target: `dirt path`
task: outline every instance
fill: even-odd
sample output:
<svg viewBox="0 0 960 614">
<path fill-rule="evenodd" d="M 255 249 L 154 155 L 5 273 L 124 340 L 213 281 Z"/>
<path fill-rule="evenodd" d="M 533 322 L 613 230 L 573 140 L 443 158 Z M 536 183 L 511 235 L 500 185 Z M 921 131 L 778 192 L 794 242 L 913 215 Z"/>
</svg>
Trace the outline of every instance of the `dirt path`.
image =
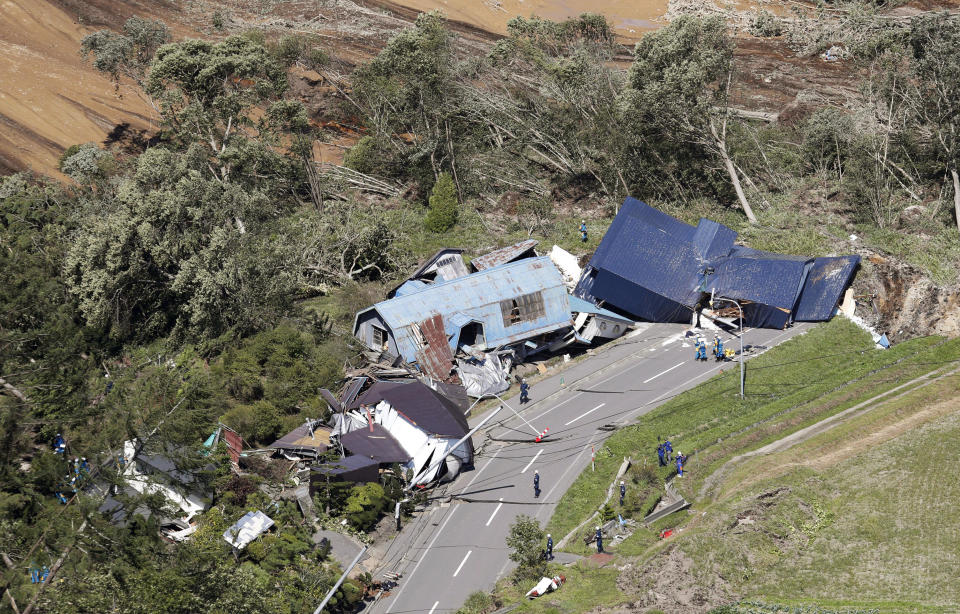
<svg viewBox="0 0 960 614">
<path fill-rule="evenodd" d="M 778 453 L 789 449 L 835 427 L 874 409 L 876 405 L 896 400 L 921 388 L 960 372 L 960 367 L 939 375 L 929 373 L 913 379 L 840 412 L 755 450 L 733 457 L 706 478 L 698 494 L 698 499 L 714 496 L 716 489 L 733 468 L 745 460 L 753 457 Z M 916 417 L 918 424 L 923 421 L 916 413 L 901 422 L 906 422 Z M 875 433 L 878 437 L 885 429 L 892 429 L 897 425 L 891 425 Z M 820 457 L 817 462 L 827 462 L 824 457 Z M 929 408 L 918 413 L 928 412 L 932 415 Z M 841 460 L 843 456 L 838 456 L 835 460 Z M 837 450 L 834 454 L 840 454 L 841 450 Z M 905 426 L 899 432 L 906 430 Z"/>
</svg>

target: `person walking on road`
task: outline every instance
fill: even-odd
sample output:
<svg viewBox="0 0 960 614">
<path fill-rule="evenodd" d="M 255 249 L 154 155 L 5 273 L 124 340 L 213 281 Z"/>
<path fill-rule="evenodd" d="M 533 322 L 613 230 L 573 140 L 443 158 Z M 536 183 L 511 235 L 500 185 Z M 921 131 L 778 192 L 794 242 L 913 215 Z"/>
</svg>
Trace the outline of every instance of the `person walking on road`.
<svg viewBox="0 0 960 614">
<path fill-rule="evenodd" d="M 529 385 L 524 377 L 521 383 L 520 388 L 520 404 L 524 404 L 529 402 Z"/>
<path fill-rule="evenodd" d="M 553 542 L 551 534 L 547 533 L 546 554 L 546 559 L 549 561 L 554 559 L 552 552 L 553 548 Z"/>
<path fill-rule="evenodd" d="M 540 494 L 540 478 L 538 470 L 535 470 L 534 474 L 533 481 L 534 494 L 535 498 L 538 498 Z"/>
<path fill-rule="evenodd" d="M 724 349 L 723 342 L 718 333 L 717 335 L 716 333 L 714 341 L 713 352 L 717 361 L 722 361 L 724 358 Z"/>
<path fill-rule="evenodd" d="M 603 553 L 603 535 L 600 526 L 596 526 L 596 531 L 595 536 L 597 548 L 597 553 Z"/>
<path fill-rule="evenodd" d="M 619 506 L 623 506 L 626 490 L 625 482 L 622 479 L 620 482 L 620 493 Z"/>
</svg>

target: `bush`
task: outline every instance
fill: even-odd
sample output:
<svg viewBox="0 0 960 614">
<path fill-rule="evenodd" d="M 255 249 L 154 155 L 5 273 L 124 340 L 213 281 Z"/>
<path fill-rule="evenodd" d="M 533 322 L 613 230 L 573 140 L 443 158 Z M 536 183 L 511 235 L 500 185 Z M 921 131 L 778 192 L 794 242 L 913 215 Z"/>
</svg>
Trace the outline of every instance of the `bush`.
<svg viewBox="0 0 960 614">
<path fill-rule="evenodd" d="M 519 515 L 511 527 L 505 543 L 513 550 L 510 554 L 510 559 L 519 564 L 514 573 L 515 580 L 519 582 L 529 579 L 538 579 L 547 574 L 547 565 L 543 553 L 545 534 L 535 519 L 526 515 Z"/>
<path fill-rule="evenodd" d="M 431 192 L 429 199 L 430 210 L 425 220 L 426 227 L 430 232 L 440 233 L 450 229 L 456 223 L 458 216 L 458 204 L 455 186 L 452 177 L 447 173 L 441 173 Z"/>
<path fill-rule="evenodd" d="M 374 137 L 368 135 L 361 138 L 346 154 L 344 158 L 344 166 L 365 174 L 370 174 L 378 167 L 375 158 L 377 151 L 376 142 Z"/>
<path fill-rule="evenodd" d="M 497 607 L 497 603 L 491 595 L 483 591 L 478 590 L 469 595 L 461 608 L 456 611 L 456 614 L 485 614 L 493 610 Z"/>
<path fill-rule="evenodd" d="M 362 531 L 366 531 L 372 528 L 379 519 L 381 514 L 389 503 L 382 487 L 374 482 L 355 486 L 351 489 L 343 514 L 353 527 Z"/>
<path fill-rule="evenodd" d="M 748 28 L 750 34 L 757 37 L 774 37 L 781 36 L 784 31 L 782 20 L 766 10 L 761 10 L 752 18 Z"/>
</svg>

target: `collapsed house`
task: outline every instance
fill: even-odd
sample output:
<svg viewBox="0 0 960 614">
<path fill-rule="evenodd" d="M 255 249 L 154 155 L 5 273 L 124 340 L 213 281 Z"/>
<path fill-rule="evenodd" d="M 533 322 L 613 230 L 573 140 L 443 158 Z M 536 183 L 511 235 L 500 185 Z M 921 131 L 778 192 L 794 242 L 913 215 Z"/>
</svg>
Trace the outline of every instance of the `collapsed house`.
<svg viewBox="0 0 960 614">
<path fill-rule="evenodd" d="M 161 533 L 180 542 L 196 530 L 196 525 L 191 523 L 195 516 L 209 508 L 211 495 L 203 489 L 195 476 L 179 469 L 174 461 L 167 455 L 137 452 L 138 441 L 132 440 L 124 443 L 123 452 L 118 458 L 117 469 L 123 480 L 126 495 L 160 495 L 166 500 L 168 512 L 159 519 Z M 111 495 L 106 498 L 98 511 L 109 515 L 113 523 L 123 526 L 127 523 L 128 511 L 120 501 Z M 144 505 L 131 512 L 149 517 L 150 512 Z"/>
<path fill-rule="evenodd" d="M 535 248 L 538 243 L 536 239 L 528 239 L 518 243 L 498 249 L 477 257 L 471 260 L 470 265 L 471 269 L 477 272 L 490 269 L 507 263 L 529 258 L 535 258 L 537 255 Z"/>
<path fill-rule="evenodd" d="M 460 351 L 477 356 L 487 351 L 514 345 L 521 355 L 542 347 L 531 340 L 571 326 L 569 299 L 560 274 L 548 257 L 525 258 L 452 279 L 444 279 L 408 292 L 397 291 L 394 297 L 376 304 L 358 313 L 352 331 L 371 350 L 388 353 L 400 358 L 434 380 L 449 381 L 454 365 L 454 354 Z"/>
<path fill-rule="evenodd" d="M 447 281 L 468 275 L 469 271 L 462 257 L 464 250 L 457 248 L 443 248 L 429 258 L 404 282 L 387 293 L 387 299 L 419 291 L 437 282 Z"/>
<path fill-rule="evenodd" d="M 470 439 L 456 445 L 470 430 L 462 408 L 442 394 L 417 381 L 404 382 L 375 382 L 364 392 L 341 414 L 334 432 L 343 448 L 353 455 L 320 470 L 324 475 L 369 474 L 372 463 L 353 458 L 370 459 L 383 468 L 397 462 L 411 472 L 414 484 L 425 484 L 439 478 L 451 479 L 458 474 L 462 466 L 472 464 L 474 449 Z M 431 465 L 451 452 L 446 461 L 431 469 Z"/>
<path fill-rule="evenodd" d="M 261 511 L 249 511 L 222 534 L 225 541 L 237 550 L 242 550 L 250 543 L 268 531 L 275 524 L 273 520 Z"/>
<path fill-rule="evenodd" d="M 859 263 L 859 256 L 825 257 L 816 258 L 783 255 L 734 245 L 738 233 L 721 224 L 702 218 L 695 228 L 638 200 L 628 197 L 582 274 L 573 294 L 591 303 L 614 310 L 631 318 L 656 322 L 691 322 L 696 309 L 705 307 L 710 294 L 740 302 L 743 309 L 743 325 L 780 329 L 795 321 L 823 321 L 831 318 L 842 295 L 851 282 Z"/>
<path fill-rule="evenodd" d="M 316 458 L 327 451 L 330 446 L 331 429 L 318 420 L 308 420 L 306 423 L 294 429 L 268 446 L 269 448 L 277 451 L 289 460 L 304 458 Z"/>
</svg>

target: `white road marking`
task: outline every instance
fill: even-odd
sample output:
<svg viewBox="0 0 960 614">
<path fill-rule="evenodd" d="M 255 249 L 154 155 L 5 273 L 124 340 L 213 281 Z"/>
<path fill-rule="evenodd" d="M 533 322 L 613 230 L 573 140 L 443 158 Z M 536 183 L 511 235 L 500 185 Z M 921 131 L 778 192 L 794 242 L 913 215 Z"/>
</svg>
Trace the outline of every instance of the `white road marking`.
<svg viewBox="0 0 960 614">
<path fill-rule="evenodd" d="M 600 408 L 606 405 L 602 403 L 597 406 L 581 415 L 571 420 L 564 424 L 564 426 L 567 426 L 586 416 Z"/>
<path fill-rule="evenodd" d="M 440 601 L 436 601 L 432 607 L 429 612 L 429 614 L 433 614 L 433 613 L 438 605 Z"/>
<path fill-rule="evenodd" d="M 503 505 L 502 501 L 504 500 L 501 497 L 499 500 L 500 502 L 495 509 L 488 520 L 485 526 L 490 526 L 490 525 L 492 521 Z"/>
<path fill-rule="evenodd" d="M 532 465 L 539 456 L 543 451 L 542 447 L 537 453 L 529 462 L 520 473 L 522 474 L 526 472 Z"/>
<path fill-rule="evenodd" d="M 419 558 L 413 569 L 407 577 L 407 581 L 402 584 L 394 599 L 390 604 L 396 604 L 407 587 L 412 584 L 411 579 L 427 556 L 427 554 L 433 546 L 455 513 L 461 507 L 457 506 L 451 508 L 449 513 L 443 523 L 436 532 L 433 538 Z M 496 457 L 503 448 L 501 447 L 496 450 L 488 462 L 479 470 L 467 484 L 461 492 L 465 492 L 479 476 L 482 471 L 494 461 Z"/>
<path fill-rule="evenodd" d="M 463 567 L 473 550 L 469 550 L 466 554 L 464 558 L 453 574 L 453 577 L 457 577 L 457 576 Z"/>
<path fill-rule="evenodd" d="M 596 382 L 590 384 L 593 386 L 597 386 L 617 377 L 621 376 L 633 369 L 643 364 L 644 358 L 639 358 L 640 361 L 632 365 L 614 373 L 608 377 Z M 531 422 L 536 421 L 564 404 L 590 391 L 583 391 L 575 394 L 551 407 L 535 417 L 531 419 Z"/>
<path fill-rule="evenodd" d="M 680 363 L 666 370 L 659 373 L 648 379 L 643 382 L 644 384 L 648 383 L 661 376 L 677 368 L 681 367 L 684 363 Z"/>
</svg>

